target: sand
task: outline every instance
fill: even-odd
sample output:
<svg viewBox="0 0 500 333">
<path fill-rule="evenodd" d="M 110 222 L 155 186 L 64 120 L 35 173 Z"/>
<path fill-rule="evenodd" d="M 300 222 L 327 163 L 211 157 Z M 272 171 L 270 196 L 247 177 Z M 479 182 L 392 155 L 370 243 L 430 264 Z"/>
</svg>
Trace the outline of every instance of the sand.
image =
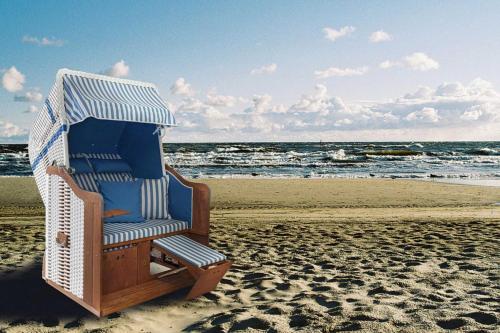
<svg viewBox="0 0 500 333">
<path fill-rule="evenodd" d="M 182 292 L 160 298 L 104 318 L 98 319 L 45 284 L 41 279 L 40 260 L 44 245 L 43 210 L 31 178 L 0 178 L 0 293 L 0 332 L 49 332 L 65 330 L 76 332 L 178 332 L 183 330 L 198 332 L 260 331 L 273 332 L 326 332 L 349 331 L 374 332 L 498 331 L 500 304 L 500 204 L 500 188 L 399 180 L 205 180 L 212 187 L 212 247 L 226 253 L 235 264 L 215 291 L 190 303 L 182 300 Z"/>
</svg>

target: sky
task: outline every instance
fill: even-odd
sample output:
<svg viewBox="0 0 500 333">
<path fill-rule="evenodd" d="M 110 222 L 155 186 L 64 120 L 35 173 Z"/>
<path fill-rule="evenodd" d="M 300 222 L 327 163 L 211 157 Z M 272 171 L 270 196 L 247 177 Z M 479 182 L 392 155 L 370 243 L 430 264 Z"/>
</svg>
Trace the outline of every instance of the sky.
<svg viewBox="0 0 500 333">
<path fill-rule="evenodd" d="M 57 69 L 66 68 L 155 83 L 181 126 L 167 130 L 166 142 L 284 141 L 399 141 L 500 140 L 500 20 L 500 1 L 393 1 L 375 2 L 355 1 L 79 1 L 0 1 L 0 142 L 26 142 L 31 125 L 54 81 Z"/>
</svg>

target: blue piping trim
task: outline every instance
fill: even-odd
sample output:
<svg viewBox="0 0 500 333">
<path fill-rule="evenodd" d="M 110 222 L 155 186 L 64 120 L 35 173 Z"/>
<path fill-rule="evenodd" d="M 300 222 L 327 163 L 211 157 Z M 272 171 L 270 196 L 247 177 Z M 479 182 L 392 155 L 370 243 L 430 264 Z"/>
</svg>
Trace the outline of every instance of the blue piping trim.
<svg viewBox="0 0 500 333">
<path fill-rule="evenodd" d="M 45 146 L 40 152 L 32 164 L 32 170 L 35 170 L 40 162 L 45 156 L 48 152 L 51 147 L 60 136 L 63 132 L 67 131 L 67 125 L 64 124 L 55 132 Z"/>
<path fill-rule="evenodd" d="M 48 113 L 50 118 L 51 118 L 52 123 L 53 125 L 56 121 L 54 114 L 54 113 L 50 104 L 50 101 L 47 99 L 46 98 L 45 105 L 46 103 Z"/>
</svg>

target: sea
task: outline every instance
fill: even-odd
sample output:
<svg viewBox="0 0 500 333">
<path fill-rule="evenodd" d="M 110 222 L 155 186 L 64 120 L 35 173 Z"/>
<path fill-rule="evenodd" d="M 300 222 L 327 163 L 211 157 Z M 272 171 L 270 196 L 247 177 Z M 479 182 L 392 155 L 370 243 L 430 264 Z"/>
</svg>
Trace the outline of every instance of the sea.
<svg viewBox="0 0 500 333">
<path fill-rule="evenodd" d="M 163 144 L 165 161 L 187 177 L 197 178 L 384 178 L 449 179 L 486 179 L 500 180 L 500 142 L 315 142 L 235 143 L 173 143 Z M 32 176 L 26 145 L 22 144 L 2 144 L 0 148 L 0 176 Z"/>
</svg>

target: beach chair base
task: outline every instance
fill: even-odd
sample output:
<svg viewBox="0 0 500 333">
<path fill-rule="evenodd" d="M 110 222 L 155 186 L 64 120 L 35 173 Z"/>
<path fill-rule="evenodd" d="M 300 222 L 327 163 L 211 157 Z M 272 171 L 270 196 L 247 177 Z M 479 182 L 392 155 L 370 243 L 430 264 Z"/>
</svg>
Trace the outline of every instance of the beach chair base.
<svg viewBox="0 0 500 333">
<path fill-rule="evenodd" d="M 215 289 L 222 278 L 231 266 L 231 262 L 225 259 L 225 256 L 210 248 L 182 235 L 176 235 L 153 241 L 152 247 L 158 250 L 165 256 L 180 264 L 184 268 L 186 268 L 195 282 L 185 298 L 189 300 L 196 298 Z M 207 254 L 213 257 L 206 260 L 210 263 L 204 265 L 202 260 L 198 262 L 188 255 L 194 253 Z M 176 244 L 176 240 L 183 241 Z"/>
</svg>

